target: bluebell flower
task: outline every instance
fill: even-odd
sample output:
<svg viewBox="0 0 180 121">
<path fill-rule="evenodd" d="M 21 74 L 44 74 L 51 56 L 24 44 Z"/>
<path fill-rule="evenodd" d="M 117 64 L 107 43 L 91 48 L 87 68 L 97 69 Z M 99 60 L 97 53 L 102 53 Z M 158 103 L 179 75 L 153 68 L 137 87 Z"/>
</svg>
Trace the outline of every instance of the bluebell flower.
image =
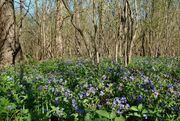
<svg viewBox="0 0 180 121">
<path fill-rule="evenodd" d="M 83 92 L 79 94 L 80 99 L 82 99 L 86 97 L 86 95 L 87 97 L 86 92 Z"/>
<path fill-rule="evenodd" d="M 42 91 L 43 90 L 43 86 L 41 84 L 38 88 L 39 91 Z"/>
<path fill-rule="evenodd" d="M 125 107 L 128 109 L 130 108 L 130 105 L 128 104 L 127 103 Z"/>
<path fill-rule="evenodd" d="M 140 84 L 140 88 L 141 87 L 145 88 L 147 86 L 144 84 Z"/>
<path fill-rule="evenodd" d="M 52 83 L 52 79 L 48 79 L 48 83 L 51 84 Z"/>
<path fill-rule="evenodd" d="M 44 88 L 46 90 L 48 90 L 48 85 L 45 85 Z"/>
<path fill-rule="evenodd" d="M 138 103 L 142 103 L 142 102 L 144 98 L 144 96 L 143 95 L 139 95 L 137 99 Z"/>
<path fill-rule="evenodd" d="M 119 100 L 119 97 L 115 97 L 114 100 L 114 101 Z"/>
<path fill-rule="evenodd" d="M 168 84 L 167 88 L 168 86 L 168 89 L 173 89 L 174 88 L 172 84 Z"/>
<path fill-rule="evenodd" d="M 113 108 L 116 107 L 117 103 L 116 105 L 116 101 L 113 101 L 112 106 Z"/>
<path fill-rule="evenodd" d="M 77 101 L 74 99 L 72 100 L 72 104 L 76 104 Z"/>
<path fill-rule="evenodd" d="M 70 94 L 69 90 L 68 90 L 64 92 L 64 95 L 67 97 L 71 96 L 70 95 Z"/>
<path fill-rule="evenodd" d="M 58 104 L 59 104 L 59 98 L 57 96 L 55 99 L 55 103 Z"/>
<path fill-rule="evenodd" d="M 156 99 L 158 97 L 159 93 L 156 91 L 154 91 L 155 97 Z"/>
<path fill-rule="evenodd" d="M 77 110 L 80 108 L 76 105 L 72 107 L 76 108 L 74 109 Z"/>
<path fill-rule="evenodd" d="M 97 109 L 101 109 L 102 107 L 103 106 L 99 104 L 97 105 L 96 106 Z"/>
<path fill-rule="evenodd" d="M 129 77 L 132 81 L 136 79 L 132 76 Z"/>
<path fill-rule="evenodd" d="M 87 95 L 88 97 L 91 93 L 94 94 L 96 93 L 96 89 L 94 87 L 90 87 L 88 91 L 87 90 Z"/>
<path fill-rule="evenodd" d="M 123 80 L 127 80 L 129 78 L 125 76 L 124 75 Z"/>
<path fill-rule="evenodd" d="M 114 99 L 112 105 L 113 108 L 116 107 L 117 103 L 116 99 Z"/>
<path fill-rule="evenodd" d="M 123 96 L 122 98 L 121 96 L 121 100 L 119 97 L 115 97 L 112 104 L 112 108 L 114 109 L 118 109 L 119 111 L 122 110 L 128 109 L 130 106 L 131 105 L 127 104 L 127 100 L 125 96 Z"/>
<path fill-rule="evenodd" d="M 150 91 L 147 89 L 145 89 L 145 92 L 148 93 Z"/>
<path fill-rule="evenodd" d="M 151 83 L 150 88 L 150 89 L 154 91 L 154 87 Z"/>
<path fill-rule="evenodd" d="M 177 91 L 177 95 L 180 96 L 180 91 Z"/>
<path fill-rule="evenodd" d="M 122 104 L 123 103 L 127 103 L 127 100 L 125 96 L 124 95 L 121 99 Z"/>
<path fill-rule="evenodd" d="M 72 105 L 75 109 L 79 107 L 77 107 L 77 102 L 74 98 L 72 101 Z"/>
<path fill-rule="evenodd" d="M 81 113 L 81 114 L 85 113 L 85 110 L 77 108 L 76 111 L 77 113 Z"/>
<path fill-rule="evenodd" d="M 121 103 L 118 104 L 120 110 L 124 109 L 124 105 Z"/>
</svg>

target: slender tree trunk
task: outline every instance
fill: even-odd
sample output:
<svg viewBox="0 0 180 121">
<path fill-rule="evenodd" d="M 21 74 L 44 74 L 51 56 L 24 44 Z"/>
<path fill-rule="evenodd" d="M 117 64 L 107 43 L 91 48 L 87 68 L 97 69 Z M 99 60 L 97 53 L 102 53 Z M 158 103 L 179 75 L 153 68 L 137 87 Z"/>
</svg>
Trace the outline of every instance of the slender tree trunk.
<svg viewBox="0 0 180 121">
<path fill-rule="evenodd" d="M 20 0 L 20 23 L 18 27 L 16 28 L 20 31 L 15 33 L 19 33 L 15 36 L 17 37 L 15 43 L 15 48 L 16 48 L 13 54 L 13 64 L 17 63 L 16 62 L 16 61 L 19 62 L 23 60 L 24 59 L 26 58 L 23 56 L 22 45 L 21 47 L 22 35 L 23 23 L 24 15 L 22 14 L 24 14 L 23 10 L 24 4 L 24 0 Z"/>
<path fill-rule="evenodd" d="M 117 40 L 115 47 L 115 61 L 117 64 L 118 60 L 118 54 L 119 46 L 119 42 Z"/>
<path fill-rule="evenodd" d="M 62 28 L 63 14 L 62 16 L 63 5 L 61 0 L 56 0 L 56 50 L 57 54 L 56 52 L 57 55 L 55 56 L 59 57 L 63 55 L 63 45 L 62 34 L 61 30 Z"/>
<path fill-rule="evenodd" d="M 145 32 L 143 30 L 142 41 L 142 46 L 141 44 L 142 50 L 142 56 L 146 56 L 145 45 L 145 41 L 146 43 L 145 38 Z"/>
<path fill-rule="evenodd" d="M 40 52 L 41 48 L 39 47 L 41 44 L 40 39 L 41 41 L 41 32 L 40 34 L 41 30 L 41 26 L 39 18 L 39 6 L 38 1 L 40 0 L 36 0 L 34 1 L 35 7 L 34 11 L 35 13 L 35 18 L 38 25 L 37 28 L 36 33 L 37 31 L 37 40 L 36 41 L 37 45 L 34 43 L 31 44 L 34 46 L 35 52 L 34 54 L 36 59 L 39 60 L 39 55 L 40 57 L 41 51 Z"/>
<path fill-rule="evenodd" d="M 101 62 L 100 61 L 100 56 L 103 56 L 103 2 L 104 1 L 100 0 L 98 4 L 98 8 L 99 22 L 99 29 L 98 40 L 98 44 L 97 42 L 98 46 L 98 50 L 96 54 L 97 58 L 97 63 Z"/>
<path fill-rule="evenodd" d="M 124 28 L 123 26 L 124 38 L 125 43 L 124 56 L 124 63 L 126 67 L 128 64 L 128 49 L 129 49 L 128 44 L 129 38 L 128 37 L 129 33 L 128 35 L 129 30 L 128 19 L 128 7 L 127 2 L 125 2 L 124 11 L 124 18 L 123 22 L 124 26 L 123 24 Z"/>
<path fill-rule="evenodd" d="M 75 53 L 79 56 L 83 55 L 82 54 L 82 49 L 81 51 L 82 47 L 81 49 L 81 43 L 82 45 L 81 40 L 79 36 L 78 37 L 79 33 L 76 28 L 75 30 L 75 39 L 76 49 L 77 53 Z M 75 15 L 74 13 L 75 19 L 75 24 L 76 24 L 79 29 L 80 27 L 80 13 L 78 12 L 80 12 L 79 8 L 80 10 L 78 3 L 78 1 L 76 0 L 74 1 L 75 11 Z"/>
<path fill-rule="evenodd" d="M 96 35 L 97 37 L 97 28 L 98 30 L 96 20 L 95 10 L 96 12 L 95 0 L 93 0 L 93 20 L 94 32 L 94 36 L 93 34 L 92 39 L 94 43 L 94 55 L 93 59 L 94 57 L 94 61 L 97 65 L 99 62 L 99 39 L 98 41 Z"/>
</svg>

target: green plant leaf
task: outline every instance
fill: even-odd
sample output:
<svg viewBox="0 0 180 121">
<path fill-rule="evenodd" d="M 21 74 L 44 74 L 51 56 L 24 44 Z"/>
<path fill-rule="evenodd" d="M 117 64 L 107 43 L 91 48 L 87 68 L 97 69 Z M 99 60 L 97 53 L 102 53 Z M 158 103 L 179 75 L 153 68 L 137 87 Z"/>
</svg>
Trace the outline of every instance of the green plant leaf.
<svg viewBox="0 0 180 121">
<path fill-rule="evenodd" d="M 89 113 L 87 113 L 84 119 L 86 121 L 92 121 L 92 115 Z"/>
<path fill-rule="evenodd" d="M 138 105 L 138 110 L 141 111 L 143 107 L 143 105 L 141 104 Z"/>
<path fill-rule="evenodd" d="M 110 117 L 108 118 L 113 119 L 116 117 L 116 114 L 113 110 L 110 114 Z"/>
<path fill-rule="evenodd" d="M 137 107 L 135 106 L 133 106 L 129 109 L 135 111 L 139 111 Z"/>
<path fill-rule="evenodd" d="M 135 111 L 134 116 L 139 117 L 141 117 L 141 115 L 136 112 Z"/>
<path fill-rule="evenodd" d="M 145 109 L 143 109 L 142 114 L 147 114 L 149 112 Z"/>
<path fill-rule="evenodd" d="M 97 110 L 96 113 L 97 113 L 101 116 L 103 116 L 109 119 L 110 117 L 108 112 L 104 110 Z"/>
<path fill-rule="evenodd" d="M 117 118 L 116 116 L 115 121 L 125 121 L 125 118 L 122 116 L 118 117 Z"/>
<path fill-rule="evenodd" d="M 108 119 L 106 118 L 96 118 L 92 121 L 108 121 Z"/>
</svg>

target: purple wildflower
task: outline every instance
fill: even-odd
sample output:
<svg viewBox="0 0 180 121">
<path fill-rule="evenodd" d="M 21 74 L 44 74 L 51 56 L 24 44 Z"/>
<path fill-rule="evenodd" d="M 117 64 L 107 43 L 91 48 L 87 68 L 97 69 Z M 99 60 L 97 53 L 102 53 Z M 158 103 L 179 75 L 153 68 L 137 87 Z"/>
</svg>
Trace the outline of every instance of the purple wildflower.
<svg viewBox="0 0 180 121">
<path fill-rule="evenodd" d="M 48 90 L 48 85 L 45 85 L 44 88 L 46 90 Z"/>
<path fill-rule="evenodd" d="M 43 86 L 41 84 L 38 88 L 39 91 L 42 91 L 43 90 Z"/>
<path fill-rule="evenodd" d="M 85 110 L 77 108 L 76 111 L 77 113 L 81 113 L 81 114 L 85 113 Z"/>
<path fill-rule="evenodd" d="M 59 98 L 57 96 L 55 99 L 55 103 L 58 104 L 59 104 Z"/>
<path fill-rule="evenodd" d="M 101 109 L 102 107 L 103 106 L 99 104 L 95 107 L 98 109 Z"/>
</svg>

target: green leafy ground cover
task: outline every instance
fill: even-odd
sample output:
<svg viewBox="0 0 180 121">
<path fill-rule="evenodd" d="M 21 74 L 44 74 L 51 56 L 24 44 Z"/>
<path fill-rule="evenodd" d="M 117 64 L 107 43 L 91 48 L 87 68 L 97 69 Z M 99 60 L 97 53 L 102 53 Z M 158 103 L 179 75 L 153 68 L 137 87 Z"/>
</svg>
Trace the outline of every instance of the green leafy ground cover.
<svg viewBox="0 0 180 121">
<path fill-rule="evenodd" d="M 73 120 L 78 121 L 179 121 L 180 119 L 180 61 L 178 58 L 140 58 L 134 59 L 133 63 L 125 68 L 121 62 L 117 64 L 109 60 L 102 61 L 98 66 L 93 64 L 92 62 L 86 59 L 70 60 L 48 61 L 40 63 L 34 63 L 23 65 L 19 65 L 14 67 L 10 67 L 0 72 L 0 121 L 46 121 L 50 120 L 73 121 Z"/>
</svg>

